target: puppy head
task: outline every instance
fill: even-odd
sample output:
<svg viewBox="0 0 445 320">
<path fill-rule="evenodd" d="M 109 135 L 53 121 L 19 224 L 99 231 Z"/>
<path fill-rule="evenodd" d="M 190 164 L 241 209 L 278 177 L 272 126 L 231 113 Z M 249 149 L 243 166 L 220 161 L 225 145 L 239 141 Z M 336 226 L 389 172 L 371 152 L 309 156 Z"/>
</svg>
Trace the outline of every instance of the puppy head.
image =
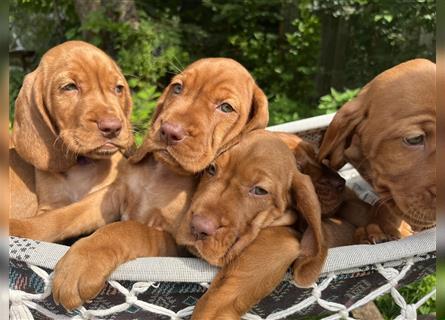
<svg viewBox="0 0 445 320">
<path fill-rule="evenodd" d="M 300 260 L 304 266 L 310 266 L 315 270 L 320 270 L 323 263 L 326 251 L 321 231 L 320 206 L 310 178 L 299 171 L 293 154 L 281 140 L 269 132 L 257 130 L 243 137 L 239 143 L 218 157 L 205 171 L 192 201 L 191 207 L 181 222 L 176 237 L 179 244 L 186 245 L 190 250 L 210 263 L 221 266 L 229 262 L 254 240 L 261 229 L 273 225 L 293 225 L 296 217 L 295 210 L 299 211 L 308 223 L 307 233 L 311 235 L 313 242 L 305 241 L 301 251 Z M 298 280 L 312 276 L 303 266 L 296 272 Z"/>
<path fill-rule="evenodd" d="M 65 171 L 75 163 L 78 155 L 96 159 L 109 157 L 118 150 L 125 151 L 131 147 L 133 142 L 129 120 L 132 104 L 129 88 L 125 79 L 115 62 L 102 51 L 90 44 L 80 41 L 70 41 L 54 47 L 45 54 L 36 70 L 26 76 L 15 105 L 15 119 L 13 133 L 13 144 L 20 156 L 40 170 L 58 172 Z"/>
<path fill-rule="evenodd" d="M 322 216 L 331 215 L 337 211 L 343 202 L 344 198 L 345 181 L 336 171 L 321 163 L 317 159 L 317 153 L 315 147 L 312 143 L 308 142 L 293 134 L 278 132 L 273 133 L 282 140 L 293 152 L 299 169 L 303 174 L 308 175 L 311 179 L 320 202 Z"/>
<path fill-rule="evenodd" d="M 152 124 L 143 144 L 132 158 L 132 162 L 138 162 L 149 152 L 153 152 L 157 159 L 166 163 L 172 167 L 178 167 L 186 172 L 199 172 L 208 166 L 218 154 L 236 140 L 241 133 L 265 127 L 268 121 L 268 105 L 267 98 L 246 69 L 234 60 L 223 58 L 209 58 L 199 60 L 189 66 L 182 72 L 173 78 L 159 99 L 156 111 L 153 117 Z"/>
<path fill-rule="evenodd" d="M 384 202 L 396 204 L 399 213 L 416 231 L 435 225 L 436 191 L 435 162 L 436 150 L 436 90 L 435 83 L 436 67 L 434 63 L 423 59 L 416 59 L 398 65 L 382 73 L 365 86 L 357 97 L 343 106 L 338 112 L 327 130 L 320 149 L 319 158 L 329 160 L 332 167 L 337 169 L 349 160 L 373 186 Z"/>
</svg>

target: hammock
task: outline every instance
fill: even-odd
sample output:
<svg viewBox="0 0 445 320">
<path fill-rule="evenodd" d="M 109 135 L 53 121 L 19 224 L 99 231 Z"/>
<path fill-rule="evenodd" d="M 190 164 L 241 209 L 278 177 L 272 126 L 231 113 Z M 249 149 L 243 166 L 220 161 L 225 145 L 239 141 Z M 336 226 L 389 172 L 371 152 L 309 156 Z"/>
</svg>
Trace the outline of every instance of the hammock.
<svg viewBox="0 0 445 320">
<path fill-rule="evenodd" d="M 218 269 L 199 259 L 162 257 L 140 258 L 126 263 L 113 272 L 105 287 L 93 301 L 74 311 L 68 312 L 61 306 L 57 306 L 52 299 L 51 290 L 52 272 L 57 262 L 70 247 L 15 237 L 9 237 L 9 280 L 10 320 L 37 319 L 189 319 L 196 301 L 205 292 Z M 389 292 L 400 309 L 400 314 L 395 320 L 413 320 L 417 318 L 417 309 L 435 294 L 435 289 L 414 304 L 407 304 L 397 288 L 434 273 L 436 266 L 436 229 L 434 228 L 401 240 L 374 245 L 355 245 L 330 249 L 327 260 L 319 280 L 312 288 L 302 289 L 295 286 L 289 272 L 275 290 L 241 318 L 250 320 L 269 319 L 299 319 L 317 315 L 329 320 L 340 319 L 352 319 L 351 311 Z M 332 119 L 333 115 L 326 115 L 288 123 L 268 128 L 273 131 L 294 132 L 308 140 L 319 143 L 323 131 Z M 351 166 L 346 165 L 340 172 L 349 186 L 365 201 L 372 203 L 377 199 L 370 187 Z"/>
</svg>

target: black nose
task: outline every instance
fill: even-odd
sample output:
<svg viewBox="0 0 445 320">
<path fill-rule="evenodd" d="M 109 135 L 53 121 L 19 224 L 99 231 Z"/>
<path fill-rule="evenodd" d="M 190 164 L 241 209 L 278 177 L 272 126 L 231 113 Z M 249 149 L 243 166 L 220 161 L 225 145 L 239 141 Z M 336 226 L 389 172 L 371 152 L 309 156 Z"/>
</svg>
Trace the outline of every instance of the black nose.
<svg viewBox="0 0 445 320">
<path fill-rule="evenodd" d="M 97 121 L 97 125 L 101 133 L 104 137 L 109 138 L 117 137 L 119 134 L 122 128 L 122 122 L 117 118 L 113 117 L 109 117 L 107 118 L 102 118 Z"/>
<path fill-rule="evenodd" d="M 185 132 L 183 128 L 180 124 L 166 122 L 161 125 L 160 132 L 161 139 L 167 144 L 170 145 L 176 144 L 182 141 L 185 137 Z"/>
</svg>

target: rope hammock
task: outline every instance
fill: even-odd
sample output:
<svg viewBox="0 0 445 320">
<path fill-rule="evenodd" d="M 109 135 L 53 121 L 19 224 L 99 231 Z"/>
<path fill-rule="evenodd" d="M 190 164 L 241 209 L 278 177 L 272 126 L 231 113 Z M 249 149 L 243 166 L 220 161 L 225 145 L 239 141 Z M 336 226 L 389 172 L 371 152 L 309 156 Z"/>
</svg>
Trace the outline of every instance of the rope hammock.
<svg viewBox="0 0 445 320">
<path fill-rule="evenodd" d="M 57 262 L 70 247 L 15 237 L 10 237 L 9 250 L 9 282 L 10 320 L 45 319 L 189 319 L 192 313 L 195 303 L 208 287 L 218 269 L 199 259 L 163 257 L 141 258 L 126 263 L 113 272 L 105 287 L 93 301 L 72 312 L 68 312 L 61 306 L 55 305 L 51 294 L 52 272 Z M 397 289 L 435 272 L 436 256 L 436 229 L 434 228 L 401 240 L 373 245 L 355 245 L 329 249 L 328 257 L 320 278 L 312 288 L 302 289 L 295 286 L 289 273 L 272 293 L 241 318 L 249 320 L 299 318 L 316 315 L 328 320 L 341 319 L 352 319 L 351 311 L 389 292 L 400 309 L 400 314 L 395 320 L 417 320 L 417 309 L 436 294 L 435 289 L 416 302 L 409 305 Z M 334 115 L 328 115 L 293 122 L 269 128 L 276 131 L 295 132 L 306 139 L 318 143 L 322 133 Z M 378 199 L 368 185 L 351 166 L 347 166 L 340 171 L 347 183 L 363 200 L 372 203 Z"/>
</svg>

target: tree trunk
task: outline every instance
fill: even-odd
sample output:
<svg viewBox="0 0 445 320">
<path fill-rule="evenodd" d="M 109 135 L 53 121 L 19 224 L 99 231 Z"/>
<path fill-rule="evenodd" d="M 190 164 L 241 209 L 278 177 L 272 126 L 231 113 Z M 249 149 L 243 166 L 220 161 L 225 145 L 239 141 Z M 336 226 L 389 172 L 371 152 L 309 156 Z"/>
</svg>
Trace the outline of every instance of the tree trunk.
<svg viewBox="0 0 445 320">
<path fill-rule="evenodd" d="M 127 22 L 136 30 L 139 26 L 139 18 L 134 0 L 75 0 L 75 9 L 81 23 L 84 26 L 88 20 L 90 13 L 101 10 L 108 19 L 117 22 Z M 83 39 L 87 41 L 91 42 L 95 36 L 99 36 L 101 40 L 101 48 L 113 57 L 115 57 L 116 53 L 114 47 L 114 42 L 115 36 L 106 30 L 101 30 L 99 34 L 95 34 L 94 32 L 87 30 L 83 30 Z"/>
<path fill-rule="evenodd" d="M 78 16 L 81 23 L 81 25 L 85 25 L 86 22 L 90 13 L 93 12 L 97 11 L 101 6 L 101 1 L 99 0 L 75 0 L 74 2 L 75 10 Z M 94 33 L 90 31 L 84 30 L 83 31 L 83 36 L 84 40 L 89 41 L 91 41 L 94 36 Z"/>
<path fill-rule="evenodd" d="M 299 0 L 286 0 L 282 1 L 281 9 L 281 13 L 283 17 L 283 19 L 280 24 L 279 27 L 279 32 L 280 38 L 284 38 L 286 33 L 291 33 L 295 31 L 295 27 L 292 25 L 293 21 L 297 19 L 299 14 L 298 9 L 298 4 Z"/>
<path fill-rule="evenodd" d="M 318 72 L 316 78 L 316 89 L 318 97 L 320 97 L 328 93 L 329 93 L 330 89 L 332 72 L 334 61 L 333 56 L 335 52 L 338 24 L 338 20 L 331 15 L 323 12 L 320 19 L 321 23 L 321 48 L 320 52 L 318 68 Z"/>
<path fill-rule="evenodd" d="M 344 19 L 340 18 L 338 22 L 334 60 L 332 73 L 332 77 L 330 82 L 330 86 L 336 89 L 340 90 L 344 90 L 345 80 L 346 51 L 347 47 L 347 43 L 349 36 L 349 20 Z"/>
<path fill-rule="evenodd" d="M 346 62 L 346 54 L 347 42 L 349 35 L 349 21 L 343 18 L 336 18 L 329 14 L 323 13 L 320 20 L 322 25 L 321 36 L 321 48 L 319 60 L 318 72 L 316 78 L 316 87 L 318 98 L 329 93 L 331 87 L 341 90 L 344 88 L 345 79 L 344 74 L 345 74 L 344 70 Z"/>
</svg>

